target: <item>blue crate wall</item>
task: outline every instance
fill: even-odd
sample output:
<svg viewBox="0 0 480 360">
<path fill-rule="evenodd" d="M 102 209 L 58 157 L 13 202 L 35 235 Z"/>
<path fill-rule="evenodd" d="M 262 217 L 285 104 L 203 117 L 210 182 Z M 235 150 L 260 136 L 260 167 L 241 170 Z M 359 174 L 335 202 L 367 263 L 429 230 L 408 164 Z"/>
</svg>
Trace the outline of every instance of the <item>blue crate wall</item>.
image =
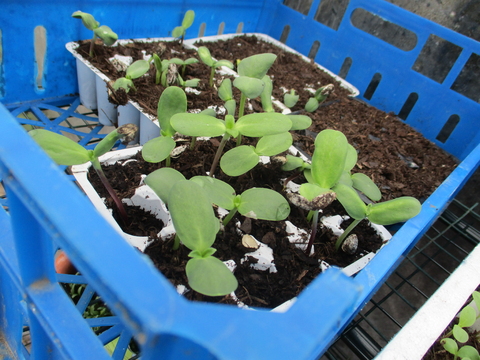
<svg viewBox="0 0 480 360">
<path fill-rule="evenodd" d="M 462 161 L 480 141 L 478 114 L 480 113 L 479 96 L 475 89 L 479 89 L 480 75 L 478 69 L 464 69 L 468 61 L 473 61 L 480 53 L 480 43 L 384 1 L 350 0 L 337 30 L 316 20 L 317 8 L 323 4 L 320 0 L 314 0 L 307 15 L 283 6 L 279 6 L 271 24 L 270 35 L 276 38 L 286 37 L 286 44 L 304 54 L 309 54 L 315 41 L 319 43 L 319 49 L 315 57 L 316 61 L 337 74 L 341 71 L 346 59 L 352 62 L 345 78 L 360 90 L 359 98 L 386 112 L 401 113 L 409 97 L 416 99 L 405 121 L 434 143 Z M 443 39 L 459 48 L 460 53 L 443 79 L 434 80 L 422 72 L 413 70 L 417 61 L 429 39 L 434 40 Z M 355 26 L 352 20 L 356 12 L 364 10 L 374 15 L 371 19 L 384 20 L 400 26 L 399 31 L 411 33 L 416 40 L 413 47 L 405 50 L 382 39 L 382 29 L 376 29 L 380 32 L 375 36 Z M 468 70 L 471 72 L 468 77 L 471 98 L 451 89 L 457 88 Z M 449 137 L 439 135 L 450 118 L 453 118 L 447 126 L 454 128 Z M 432 62 L 431 67 L 440 66 L 446 56 L 428 59 Z M 375 91 L 371 94 L 373 77 L 380 78 Z"/>
</svg>

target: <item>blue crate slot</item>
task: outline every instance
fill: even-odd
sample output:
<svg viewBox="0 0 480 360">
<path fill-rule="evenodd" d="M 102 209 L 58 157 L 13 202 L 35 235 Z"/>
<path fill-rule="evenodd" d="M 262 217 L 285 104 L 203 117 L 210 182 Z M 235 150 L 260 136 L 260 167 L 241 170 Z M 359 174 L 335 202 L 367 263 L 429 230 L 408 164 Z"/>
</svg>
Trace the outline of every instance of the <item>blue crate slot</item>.
<svg viewBox="0 0 480 360">
<path fill-rule="evenodd" d="M 132 335 L 136 337 L 142 350 L 142 359 L 313 359 L 322 353 L 361 308 L 456 194 L 480 163 L 480 135 L 477 117 L 480 109 L 474 90 L 479 77 L 472 64 L 480 54 L 479 43 L 381 0 L 350 0 L 337 22 L 321 15 L 328 2 L 315 1 L 302 13 L 277 0 L 253 1 L 185 1 L 168 3 L 150 0 L 134 3 L 130 2 L 66 1 L 60 2 L 27 0 L 21 2 L 1 1 L 0 30 L 2 54 L 0 61 L 0 116 L 0 176 L 7 191 L 8 210 L 0 209 L 0 352 L 9 353 L 13 359 L 28 359 L 30 351 L 42 359 L 111 359 L 103 348 L 104 343 L 121 334 L 120 347 L 124 347 Z M 74 59 L 64 47 L 67 42 L 92 37 L 79 21 L 69 17 L 76 10 L 90 12 L 103 24 L 111 26 L 121 38 L 167 37 L 189 8 L 196 11 L 196 20 L 187 33 L 187 38 L 240 31 L 265 33 L 281 41 L 343 77 L 360 90 L 361 99 L 387 112 L 394 112 L 438 146 L 462 161 L 457 168 L 424 204 L 420 215 L 403 226 L 388 245 L 352 280 L 333 268 L 315 280 L 286 314 L 263 311 L 245 311 L 228 306 L 189 302 L 178 296 L 166 279 L 143 257 L 130 247 L 93 209 L 92 205 L 63 172 L 55 166 L 24 131 L 20 124 L 39 126 L 80 136 L 85 147 L 99 137 L 100 125 L 86 135 L 62 126 L 61 122 L 75 111 L 78 101 Z M 90 329 L 100 323 L 81 319 L 83 302 L 76 308 L 58 284 L 57 280 L 75 282 L 85 281 L 109 304 L 114 314 L 109 332 L 98 338 Z M 85 278 L 79 279 L 56 277 L 52 267 L 54 246 L 64 248 Z M 405 29 L 408 42 L 395 42 L 365 28 L 357 19 L 360 14 L 374 23 Z M 427 54 L 449 49 L 449 63 L 432 72 L 424 64 L 432 59 Z M 26 325 L 32 335 L 32 349 L 28 350 L 21 342 Z M 60 121 L 45 118 L 41 109 L 52 109 L 60 113 Z M 33 122 L 17 116 L 28 110 L 39 118 Z M 112 358 L 121 359 L 123 354 L 116 352 Z M 250 323 L 260 325 L 253 331 Z"/>
</svg>

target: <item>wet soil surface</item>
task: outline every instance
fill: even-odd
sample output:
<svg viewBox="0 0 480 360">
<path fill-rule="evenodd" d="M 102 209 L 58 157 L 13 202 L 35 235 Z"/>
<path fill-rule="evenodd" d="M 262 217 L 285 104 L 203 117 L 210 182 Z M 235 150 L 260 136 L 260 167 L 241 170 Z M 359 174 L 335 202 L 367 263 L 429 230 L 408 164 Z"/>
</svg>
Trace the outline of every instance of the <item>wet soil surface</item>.
<svg viewBox="0 0 480 360">
<path fill-rule="evenodd" d="M 312 125 L 307 131 L 294 133 L 295 145 L 310 155 L 313 151 L 313 143 L 316 133 L 328 128 L 342 131 L 358 152 L 358 161 L 354 171 L 368 174 L 381 189 L 384 200 L 407 195 L 423 200 L 433 192 L 456 166 L 455 160 L 394 115 L 385 113 L 351 97 L 332 77 L 300 57 L 253 37 L 243 36 L 234 39 L 215 43 L 196 44 L 207 46 L 214 57 L 235 62 L 253 54 L 271 52 L 277 54 L 278 58 L 268 73 L 272 79 L 274 87 L 273 96 L 281 100 L 285 91 L 295 89 L 301 98 L 292 110 L 301 112 L 311 93 L 304 89 L 308 87 L 315 89 L 330 83 L 334 84 L 334 93 L 313 113 L 307 113 L 312 119 Z M 256 238 L 274 248 L 278 274 L 261 274 L 251 271 L 248 265 L 240 266 L 240 260 L 249 250 L 242 248 L 233 228 L 228 227 L 218 236 L 214 247 L 218 249 L 216 255 L 223 260 L 234 259 L 238 266 L 235 274 L 239 281 L 238 297 L 249 306 L 273 307 L 299 293 L 319 272 L 317 259 L 323 259 L 332 264 L 343 266 L 354 259 L 337 260 L 332 246 L 333 241 L 326 233 L 316 236 L 316 257 L 307 257 L 288 243 L 283 224 L 253 220 L 251 224 L 240 216 L 237 220 L 249 227 Z M 148 53 L 157 53 L 161 59 L 198 57 L 196 51 L 184 49 L 178 42 L 166 43 L 135 43 L 131 45 L 111 47 L 96 46 L 94 58 L 89 60 L 113 80 L 125 75 L 103 59 L 117 53 L 134 56 L 134 60 L 141 58 L 143 49 Z M 168 242 L 154 241 L 147 251 L 160 270 L 175 284 L 186 284 L 184 265 L 188 258 L 186 249 L 173 253 Z M 200 62 L 186 67 L 183 79 L 200 78 L 201 82 L 197 88 L 201 94 L 187 93 L 189 111 L 211 107 L 217 110 L 223 105 L 216 92 L 208 86 L 209 67 Z M 156 84 L 153 64 L 148 76 L 133 80 L 137 91 L 130 91 L 127 96 L 141 105 L 145 111 L 155 116 L 158 100 L 164 88 Z M 240 193 L 246 188 L 254 186 L 270 187 L 283 191 L 278 183 L 279 175 L 273 166 L 262 168 L 258 167 L 240 178 L 230 178 L 220 173 L 216 175 L 227 181 Z M 209 168 L 214 150 L 202 143 L 197 143 L 198 153 L 192 153 L 194 163 L 173 164 L 188 177 L 204 174 Z M 125 169 L 107 170 L 107 175 L 112 182 L 114 174 L 123 180 L 131 180 L 138 186 L 139 174 L 148 174 L 163 164 L 143 164 L 140 158 L 131 174 Z M 136 234 L 144 231 L 153 238 L 163 224 L 151 224 L 143 218 L 128 232 Z M 304 219 L 306 214 L 292 207 L 291 221 L 298 226 L 308 226 Z M 260 99 L 252 99 L 248 112 L 262 112 Z M 218 299 L 207 299 L 191 290 L 186 296 L 192 299 L 220 301 Z M 126 192 L 125 197 L 131 196 L 129 185 L 124 184 L 117 187 L 117 192 Z M 80 46 L 78 52 L 88 59 L 88 41 Z M 227 75 L 216 74 L 216 86 Z M 371 250 L 366 244 L 359 252 L 367 252 Z M 167 270 L 165 264 L 176 264 Z M 239 100 L 239 95 L 234 88 L 234 94 Z M 113 93 L 112 101 L 118 101 Z M 376 240 L 377 249 L 381 241 Z"/>
</svg>

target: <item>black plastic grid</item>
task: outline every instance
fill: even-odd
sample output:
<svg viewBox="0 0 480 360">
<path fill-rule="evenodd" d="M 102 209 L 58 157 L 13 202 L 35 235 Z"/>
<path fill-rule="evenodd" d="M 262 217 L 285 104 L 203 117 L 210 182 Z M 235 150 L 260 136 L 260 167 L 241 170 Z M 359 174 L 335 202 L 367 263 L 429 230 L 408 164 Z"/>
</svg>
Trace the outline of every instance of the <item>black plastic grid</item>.
<svg viewBox="0 0 480 360">
<path fill-rule="evenodd" d="M 454 200 L 418 243 L 405 258 L 394 273 L 389 278 L 339 338 L 330 348 L 321 359 L 337 360 L 344 359 L 373 359 L 389 341 L 408 321 L 468 255 L 480 241 L 480 216 L 477 211 L 477 204 L 468 207 L 458 200 Z"/>
</svg>

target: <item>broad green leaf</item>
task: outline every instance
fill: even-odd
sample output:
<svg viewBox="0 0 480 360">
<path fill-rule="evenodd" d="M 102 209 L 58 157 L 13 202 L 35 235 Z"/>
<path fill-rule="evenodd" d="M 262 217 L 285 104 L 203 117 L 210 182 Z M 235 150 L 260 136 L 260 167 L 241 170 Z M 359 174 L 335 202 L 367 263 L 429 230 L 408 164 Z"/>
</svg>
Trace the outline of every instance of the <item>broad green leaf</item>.
<svg viewBox="0 0 480 360">
<path fill-rule="evenodd" d="M 478 350 L 473 347 L 469 345 L 466 345 L 461 347 L 458 351 L 457 356 L 459 356 L 462 360 L 465 359 L 476 360 L 480 360 L 480 356 Z"/>
<path fill-rule="evenodd" d="M 338 182 L 339 183 L 346 185 L 350 187 L 353 187 L 353 181 L 350 173 L 346 171 L 344 171 L 341 176 Z"/>
<path fill-rule="evenodd" d="M 199 60 L 195 58 L 189 58 L 184 61 L 184 65 L 188 65 L 196 63 L 200 62 L 199 61 Z"/>
<path fill-rule="evenodd" d="M 309 98 L 309 99 L 305 105 L 304 109 L 308 112 L 313 112 L 318 109 L 319 105 L 319 103 L 317 99 L 313 98 Z"/>
<path fill-rule="evenodd" d="M 85 149 L 85 148 L 67 137 L 44 129 L 36 129 L 29 132 L 32 137 L 57 164 L 69 166 L 82 164 L 91 161 L 90 155 L 94 152 Z"/>
<path fill-rule="evenodd" d="M 477 309 L 480 309 L 480 292 L 476 291 L 475 290 L 472 294 L 472 296 L 476 305 Z"/>
<path fill-rule="evenodd" d="M 468 341 L 469 337 L 468 333 L 462 328 L 458 325 L 455 324 L 453 327 L 453 335 L 457 342 L 464 343 Z"/>
<path fill-rule="evenodd" d="M 261 156 L 273 156 L 281 153 L 287 150 L 292 145 L 293 141 L 292 136 L 290 132 L 279 133 L 281 134 L 267 135 L 260 138 L 256 146 L 256 153 Z"/>
<path fill-rule="evenodd" d="M 144 60 L 138 60 L 134 62 L 127 68 L 126 75 L 126 77 L 130 79 L 134 79 L 138 78 L 142 76 L 148 71 L 150 67 L 150 63 L 148 61 Z"/>
<path fill-rule="evenodd" d="M 401 197 L 380 203 L 368 205 L 367 212 L 367 218 L 373 223 L 381 225 L 391 225 L 396 223 L 403 222 L 417 215 L 421 209 L 421 204 L 416 198 L 404 196 L 406 197 Z"/>
<path fill-rule="evenodd" d="M 174 86 L 170 86 L 164 90 L 160 96 L 157 108 L 157 114 L 161 131 L 163 135 L 171 137 L 175 135 L 175 131 L 171 123 L 171 118 L 176 114 L 186 113 L 187 109 L 187 99 L 184 90 L 178 87 Z"/>
<path fill-rule="evenodd" d="M 264 89 L 260 95 L 261 99 L 262 107 L 265 112 L 273 112 L 275 111 L 273 107 L 272 98 L 273 85 L 271 80 L 269 76 L 265 75 L 262 79 L 264 83 Z"/>
<path fill-rule="evenodd" d="M 232 100 L 233 98 L 232 86 L 231 79 L 229 78 L 225 78 L 218 89 L 218 96 L 219 96 L 221 100 L 225 101 Z"/>
<path fill-rule="evenodd" d="M 312 174 L 315 181 L 321 188 L 332 188 L 338 181 L 344 171 L 346 158 L 348 150 L 348 143 L 346 137 L 342 132 L 330 129 L 327 129 L 320 132 L 315 139 L 315 149 L 312 158 Z"/>
<path fill-rule="evenodd" d="M 227 114 L 232 115 L 234 115 L 236 110 L 236 101 L 232 99 L 233 100 L 227 100 L 224 105 L 227 111 Z"/>
<path fill-rule="evenodd" d="M 190 179 L 190 181 L 193 181 L 199 184 L 206 192 L 210 199 L 212 203 L 218 206 L 227 210 L 232 210 L 234 207 L 233 199 L 235 198 L 235 191 L 230 185 L 225 182 L 215 178 L 208 176 L 196 176 Z"/>
<path fill-rule="evenodd" d="M 131 88 L 135 88 L 133 83 L 132 80 L 122 77 L 123 78 L 118 78 L 113 84 L 112 86 L 115 91 L 116 91 L 121 88 L 123 88 L 127 93 L 129 92 Z"/>
<path fill-rule="evenodd" d="M 303 174 L 308 183 L 312 183 L 311 184 L 315 183 L 315 182 L 312 175 L 311 168 L 311 164 L 309 168 L 304 170 Z"/>
<path fill-rule="evenodd" d="M 182 37 L 184 34 L 185 30 L 183 26 L 176 26 L 172 31 L 172 37 L 177 38 Z"/>
<path fill-rule="evenodd" d="M 220 160 L 220 166 L 224 173 L 230 176 L 238 176 L 243 174 L 255 167 L 259 161 L 259 155 L 255 152 L 255 148 L 253 146 L 241 145 L 230 150 L 225 153 Z"/>
<path fill-rule="evenodd" d="M 200 253 L 202 253 L 212 246 L 215 240 L 216 234 L 218 230 L 218 220 L 215 216 L 211 202 L 206 193 L 197 183 L 187 180 L 183 180 L 175 183 L 171 189 L 168 198 L 168 204 L 173 224 L 177 234 L 184 245 L 191 250 L 195 250 Z"/>
<path fill-rule="evenodd" d="M 458 346 L 455 340 L 454 340 L 450 338 L 445 338 L 440 341 L 440 342 L 443 346 L 445 350 L 451 354 L 456 355 L 458 351 Z"/>
<path fill-rule="evenodd" d="M 241 194 L 241 203 L 238 209 L 239 213 L 250 218 L 274 221 L 284 220 L 290 214 L 290 207 L 286 199 L 280 194 L 274 190 L 261 188 L 251 188 Z"/>
<path fill-rule="evenodd" d="M 356 149 L 350 144 L 348 144 L 348 149 L 345 164 L 345 171 L 351 171 L 356 164 L 358 160 L 358 155 Z"/>
<path fill-rule="evenodd" d="M 170 64 L 171 63 L 178 65 L 183 65 L 184 63 L 185 62 L 181 59 L 177 58 L 172 58 L 168 60 Z"/>
<path fill-rule="evenodd" d="M 152 139 L 145 143 L 142 149 L 142 156 L 145 161 L 153 163 L 157 163 L 162 161 L 166 159 L 170 155 L 171 151 L 175 148 L 176 143 L 171 137 L 167 136 L 161 136 Z"/>
<path fill-rule="evenodd" d="M 75 11 L 72 15 L 72 17 L 76 18 L 81 19 L 83 24 L 87 29 L 92 30 L 98 28 L 99 24 L 94 18 L 91 14 L 80 11 Z"/>
<path fill-rule="evenodd" d="M 233 85 L 237 88 L 248 98 L 252 99 L 256 98 L 261 95 L 265 87 L 265 83 L 261 80 L 256 78 L 243 76 L 240 76 L 234 79 Z"/>
<path fill-rule="evenodd" d="M 472 306 L 468 305 L 462 309 L 459 315 L 459 321 L 458 326 L 459 326 L 463 328 L 472 326 L 475 323 L 477 314 L 475 310 Z"/>
<path fill-rule="evenodd" d="M 382 197 L 380 190 L 376 184 L 366 175 L 362 173 L 356 173 L 350 176 L 353 183 L 353 187 L 362 192 L 366 196 L 373 201 L 379 201 Z"/>
<path fill-rule="evenodd" d="M 214 117 L 216 117 L 216 111 L 212 108 L 207 108 L 200 112 L 200 114 L 206 115 Z"/>
<path fill-rule="evenodd" d="M 245 76 L 260 79 L 262 79 L 266 74 L 275 61 L 277 57 L 275 54 L 269 53 L 265 53 L 263 54 L 259 54 L 248 57 L 240 61 L 237 69 L 240 76 Z"/>
<path fill-rule="evenodd" d="M 170 121 L 173 128 L 181 134 L 189 136 L 197 136 L 214 137 L 222 135 L 226 132 L 225 122 L 221 120 L 208 115 L 188 113 L 184 113 L 173 115 Z"/>
<path fill-rule="evenodd" d="M 235 291 L 238 286 L 238 283 L 235 277 L 222 261 L 212 256 L 204 258 L 193 258 L 187 262 L 186 268 L 186 272 L 188 279 L 188 283 L 193 290 L 208 296 L 223 296 Z"/>
<path fill-rule="evenodd" d="M 289 131 L 291 127 L 291 120 L 286 116 L 279 113 L 255 113 L 243 116 L 235 123 L 235 127 L 242 135 L 250 137 L 261 137 L 267 135 L 273 135 Z"/>
<path fill-rule="evenodd" d="M 137 133 L 138 129 L 137 125 L 131 124 L 125 124 L 112 131 L 103 138 L 95 147 L 93 151 L 93 156 L 98 157 L 110 151 L 117 141 L 118 140 L 123 139 L 123 141 L 128 143 L 134 139 Z"/>
<path fill-rule="evenodd" d="M 297 130 L 302 130 L 306 129 L 311 126 L 312 122 L 311 118 L 309 116 L 303 115 L 294 115 L 289 114 L 285 115 L 292 121 L 292 126 L 290 130 L 294 131 Z"/>
<path fill-rule="evenodd" d="M 187 29 L 192 25 L 195 18 L 195 12 L 192 10 L 188 10 L 185 14 L 182 22 L 182 26 L 186 29 Z"/>
<path fill-rule="evenodd" d="M 187 87 L 197 87 L 200 81 L 201 80 L 196 78 L 194 79 L 190 79 L 185 81 L 184 86 Z"/>
<path fill-rule="evenodd" d="M 179 171 L 169 167 L 163 167 L 149 174 L 144 180 L 145 184 L 147 184 L 160 198 L 164 203 L 169 203 L 169 196 L 172 188 L 176 183 L 186 179 Z"/>
<path fill-rule="evenodd" d="M 96 36 L 100 38 L 105 44 L 106 45 L 110 46 L 114 44 L 117 40 L 118 39 L 118 35 L 114 32 L 113 32 L 111 28 L 105 25 L 103 25 L 93 30 Z"/>
<path fill-rule="evenodd" d="M 215 61 L 212 57 L 210 52 L 208 48 L 204 46 L 202 46 L 198 48 L 197 52 L 200 59 L 203 63 L 210 67 L 212 67 L 215 65 Z"/>
<path fill-rule="evenodd" d="M 359 220 L 364 219 L 366 216 L 367 206 L 361 199 L 357 192 L 352 187 L 339 183 L 332 189 L 336 194 L 339 201 L 345 209 L 350 217 L 354 219 Z"/>
<path fill-rule="evenodd" d="M 229 68 L 229 69 L 233 69 L 234 67 L 233 63 L 227 60 L 219 60 L 214 64 L 215 68 L 218 68 L 223 66 Z"/>
</svg>

